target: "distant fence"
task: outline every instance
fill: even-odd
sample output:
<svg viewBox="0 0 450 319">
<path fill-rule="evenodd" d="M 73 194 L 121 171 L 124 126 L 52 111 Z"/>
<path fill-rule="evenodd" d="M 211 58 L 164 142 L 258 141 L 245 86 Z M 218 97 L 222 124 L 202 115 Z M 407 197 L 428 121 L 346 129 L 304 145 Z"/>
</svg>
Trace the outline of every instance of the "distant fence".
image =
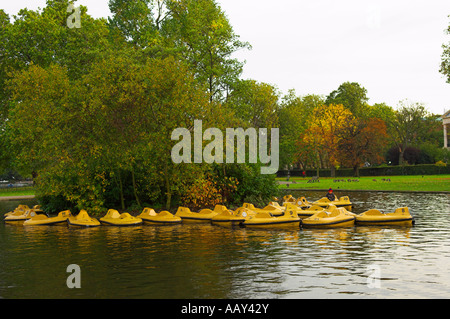
<svg viewBox="0 0 450 319">
<path fill-rule="evenodd" d="M 17 181 L 12 182 L 8 181 L 0 181 L 0 189 L 13 189 L 29 187 L 33 187 L 33 181 L 21 181 L 15 182 Z"/>
<path fill-rule="evenodd" d="M 423 164 L 419 165 L 396 166 L 374 167 L 365 167 L 359 169 L 359 176 L 387 176 L 410 175 L 433 175 L 450 174 L 450 165 L 444 166 L 440 166 L 432 164 Z M 354 173 L 353 169 L 339 169 L 335 171 L 335 177 L 353 177 Z M 295 169 L 289 171 L 289 176 L 294 177 L 303 177 L 303 171 Z M 320 177 L 331 177 L 331 170 L 327 169 L 322 169 L 318 171 Z M 317 170 L 305 170 L 306 177 L 313 177 L 317 175 Z M 280 170 L 277 174 L 278 177 L 288 177 L 288 170 Z"/>
</svg>

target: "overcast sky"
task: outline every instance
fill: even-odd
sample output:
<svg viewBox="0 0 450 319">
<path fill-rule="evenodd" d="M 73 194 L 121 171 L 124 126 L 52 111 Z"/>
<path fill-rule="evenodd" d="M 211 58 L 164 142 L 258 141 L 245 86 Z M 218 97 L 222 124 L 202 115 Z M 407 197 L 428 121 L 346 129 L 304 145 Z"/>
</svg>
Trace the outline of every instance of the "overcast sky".
<svg viewBox="0 0 450 319">
<path fill-rule="evenodd" d="M 218 0 L 237 34 L 252 45 L 253 50 L 237 52 L 236 57 L 246 62 L 243 77 L 275 85 L 284 95 L 290 89 L 295 89 L 297 95 L 316 94 L 327 95 L 345 81 L 358 82 L 367 89 L 371 104 L 384 102 L 395 108 L 400 100 L 407 99 L 416 102 L 423 102 L 429 111 L 436 114 L 441 114 L 450 109 L 450 86 L 439 72 L 443 43 L 450 43 L 450 36 L 444 32 L 450 23 L 450 0 L 276 0 Z M 45 7 L 45 0 L 16 0 L 3 2 L 0 7 L 10 15 L 15 14 L 22 8 L 36 9 Z M 109 16 L 108 0 L 77 0 L 76 5 L 82 4 L 88 7 L 88 13 L 96 18 Z"/>
</svg>

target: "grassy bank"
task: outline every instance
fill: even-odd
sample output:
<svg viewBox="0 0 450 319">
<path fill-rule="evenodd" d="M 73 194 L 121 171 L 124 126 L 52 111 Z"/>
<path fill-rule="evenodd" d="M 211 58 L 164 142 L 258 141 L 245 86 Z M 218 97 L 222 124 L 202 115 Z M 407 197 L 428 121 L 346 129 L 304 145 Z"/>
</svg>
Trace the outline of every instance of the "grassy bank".
<svg viewBox="0 0 450 319">
<path fill-rule="evenodd" d="M 0 197 L 20 196 L 26 196 L 35 195 L 35 191 L 34 187 L 21 187 L 19 188 L 4 188 L 0 189 Z"/>
<path fill-rule="evenodd" d="M 319 182 L 308 183 L 309 178 L 291 177 L 288 182 L 285 178 L 277 178 L 280 189 L 315 189 L 326 190 L 330 187 L 337 190 L 357 190 L 390 191 L 418 191 L 441 192 L 450 192 L 450 175 L 425 175 L 423 176 L 395 176 L 350 178 L 348 177 L 330 178 L 332 177 L 320 178 Z M 28 196 L 36 194 L 34 187 L 24 187 L 22 188 L 10 188 L 0 189 L 0 197 L 19 196 Z M 285 184 L 289 182 L 289 187 Z"/>
<path fill-rule="evenodd" d="M 330 187 L 337 190 L 357 190 L 390 191 L 418 191 L 441 192 L 450 192 L 450 175 L 422 175 L 418 176 L 386 176 L 351 178 L 347 177 L 331 178 L 333 177 L 321 178 L 319 182 L 312 182 L 308 183 L 309 178 L 294 177 L 289 179 L 289 185 L 288 187 L 286 178 L 277 178 L 280 189 L 315 189 L 326 190 Z"/>
</svg>

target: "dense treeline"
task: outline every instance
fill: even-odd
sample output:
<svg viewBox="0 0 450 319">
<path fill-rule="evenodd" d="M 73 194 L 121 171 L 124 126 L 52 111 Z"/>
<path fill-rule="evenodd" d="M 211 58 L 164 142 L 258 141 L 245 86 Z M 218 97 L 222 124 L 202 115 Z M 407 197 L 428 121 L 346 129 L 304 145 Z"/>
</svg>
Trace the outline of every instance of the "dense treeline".
<svg viewBox="0 0 450 319">
<path fill-rule="evenodd" d="M 315 169 L 330 169 L 333 177 L 336 169 L 343 167 L 354 168 L 354 175 L 358 176 L 360 167 L 366 166 L 418 164 L 433 164 L 437 162 L 447 162 L 449 158 L 449 153 L 447 149 L 443 149 L 443 140 L 441 115 L 430 114 L 423 104 L 406 100 L 400 101 L 395 109 L 383 103 L 379 104 L 369 105 L 366 89 L 357 83 L 344 82 L 336 91 L 331 92 L 329 96 L 323 97 L 311 95 L 298 98 L 293 92 L 283 100 L 280 118 L 281 142 L 282 149 L 281 154 L 282 158 L 281 162 L 286 165 L 282 168 Z"/>
<path fill-rule="evenodd" d="M 423 105 L 407 101 L 402 102 L 397 110 L 385 104 L 369 105 L 367 91 L 358 83 L 345 82 L 328 96 L 307 95 L 299 96 L 292 90 L 283 97 L 273 85 L 241 77 L 244 64 L 233 57 L 235 51 L 252 47 L 236 35 L 226 15 L 214 0 L 109 0 L 112 15 L 107 19 L 93 19 L 81 5 L 80 28 L 67 26 L 69 0 L 47 0 L 46 8 L 36 11 L 24 9 L 11 18 L 0 8 L 0 123 L 1 165 L 3 169 L 15 169 L 24 176 L 33 176 L 39 197 L 49 210 L 58 210 L 69 207 L 101 213 L 107 208 L 136 209 L 146 206 L 171 208 L 181 204 L 195 209 L 216 204 L 238 204 L 245 200 L 262 204 L 278 193 L 274 176 L 260 175 L 260 164 L 175 164 L 170 155 L 175 142 L 171 138 L 171 132 L 180 126 L 193 132 L 194 120 L 203 120 L 203 128 L 280 128 L 280 166 L 313 169 L 349 167 L 357 174 L 360 167 L 368 163 L 375 165 L 398 159 L 398 163 L 411 162 L 408 150 L 417 148 L 421 162 L 447 161 L 448 153 L 441 149 L 443 141 L 441 124 L 437 115 L 428 114 Z"/>
<path fill-rule="evenodd" d="M 5 167 L 13 167 L 24 175 L 33 175 L 39 196 L 47 208 L 58 210 L 64 207 L 84 208 L 98 214 L 108 208 L 139 208 L 145 205 L 169 208 L 181 204 L 196 208 L 217 203 L 232 204 L 246 200 L 267 201 L 277 192 L 274 176 L 260 175 L 259 164 L 173 164 L 171 150 L 175 142 L 171 140 L 171 132 L 176 128 L 193 128 L 194 120 L 202 120 L 204 127 L 266 127 L 275 115 L 267 114 L 261 119 L 251 104 L 258 103 L 248 93 L 247 88 L 265 91 L 266 86 L 240 79 L 243 64 L 231 56 L 236 50 L 251 47 L 235 34 L 225 14 L 213 0 L 152 1 L 148 0 L 133 1 L 111 0 L 109 4 L 112 14 L 109 19 L 95 19 L 88 15 L 87 8 L 81 6 L 80 28 L 68 28 L 68 0 L 48 0 L 46 7 L 38 11 L 23 9 L 12 19 L 1 9 L 0 14 L 1 34 L 0 85 L 2 161 Z"/>
</svg>

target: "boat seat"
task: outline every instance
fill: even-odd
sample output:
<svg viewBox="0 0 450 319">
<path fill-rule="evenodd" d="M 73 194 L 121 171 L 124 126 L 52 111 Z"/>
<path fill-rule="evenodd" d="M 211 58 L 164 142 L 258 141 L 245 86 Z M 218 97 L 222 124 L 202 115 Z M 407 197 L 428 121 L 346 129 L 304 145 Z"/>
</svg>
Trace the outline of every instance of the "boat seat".
<svg viewBox="0 0 450 319">
<path fill-rule="evenodd" d="M 255 210 L 256 209 L 254 205 L 250 203 L 245 203 L 244 202 L 243 207 L 251 210 Z"/>
<path fill-rule="evenodd" d="M 159 214 L 160 217 L 168 216 L 172 216 L 172 214 L 170 212 L 166 211 L 161 211 Z M 154 214 L 153 216 L 155 216 Z"/>
<path fill-rule="evenodd" d="M 177 215 L 179 213 L 185 213 L 190 214 L 192 213 L 189 208 L 185 207 L 179 207 L 177 211 Z"/>
<path fill-rule="evenodd" d="M 116 210 L 111 209 L 109 210 L 108 211 L 106 215 L 105 218 L 120 218 L 120 213 Z"/>
<path fill-rule="evenodd" d="M 86 210 L 81 210 L 77 216 L 76 219 L 78 220 L 89 219 L 89 216 Z"/>
<path fill-rule="evenodd" d="M 128 213 L 123 213 L 118 217 L 124 219 L 129 218 L 133 218 L 133 216 L 132 216 Z"/>
<path fill-rule="evenodd" d="M 271 218 L 274 216 L 271 213 L 267 212 L 258 212 L 255 216 L 255 218 Z"/>
<path fill-rule="evenodd" d="M 146 214 L 150 216 L 157 216 L 157 213 L 154 211 L 155 210 L 147 207 L 145 209 L 144 207 L 143 214 Z"/>
<path fill-rule="evenodd" d="M 58 217 L 69 217 L 71 214 L 70 210 L 65 210 L 67 211 L 63 211 L 58 214 Z"/>
<path fill-rule="evenodd" d="M 221 205 L 216 205 L 213 211 L 216 212 L 221 213 L 227 211 L 229 210 L 225 207 L 227 206 Z"/>
</svg>

